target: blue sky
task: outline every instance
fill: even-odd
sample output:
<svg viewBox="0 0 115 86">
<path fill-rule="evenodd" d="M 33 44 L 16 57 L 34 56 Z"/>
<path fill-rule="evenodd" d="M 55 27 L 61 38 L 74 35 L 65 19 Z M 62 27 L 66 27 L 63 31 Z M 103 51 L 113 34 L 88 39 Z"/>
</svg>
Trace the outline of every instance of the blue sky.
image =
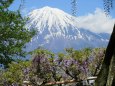
<svg viewBox="0 0 115 86">
<path fill-rule="evenodd" d="M 24 8 L 26 11 L 27 12 L 31 11 L 32 9 L 41 8 L 45 6 L 48 6 L 58 8 L 70 14 L 71 14 L 71 0 L 25 0 L 24 7 Z M 77 0 L 77 16 L 79 16 L 86 15 L 86 14 L 94 12 L 96 8 L 100 8 L 103 9 L 103 0 Z M 13 10 L 19 9 L 18 8 L 21 0 L 15 0 L 11 7 L 9 8 Z M 114 9 L 112 9 L 111 12 L 110 16 L 111 15 L 113 17 L 115 17 L 113 14 Z"/>
</svg>

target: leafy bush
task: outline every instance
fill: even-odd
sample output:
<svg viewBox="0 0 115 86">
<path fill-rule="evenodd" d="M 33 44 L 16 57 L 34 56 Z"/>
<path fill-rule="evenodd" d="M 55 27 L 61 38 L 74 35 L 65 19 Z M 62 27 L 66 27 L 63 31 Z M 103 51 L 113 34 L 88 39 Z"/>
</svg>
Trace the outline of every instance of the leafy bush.
<svg viewBox="0 0 115 86">
<path fill-rule="evenodd" d="M 85 79 L 90 76 L 95 76 L 99 73 L 100 69 L 103 60 L 104 54 L 104 50 L 106 50 L 102 48 L 88 49 L 88 48 L 81 50 L 75 50 L 71 48 L 69 49 L 65 49 L 65 53 L 59 53 L 58 55 L 51 52 L 47 50 L 43 49 L 38 49 L 34 51 L 33 51 L 32 55 L 32 59 L 31 59 L 28 61 L 23 61 L 13 62 L 9 64 L 9 68 L 7 69 L 1 70 L 0 75 L 0 76 L 2 76 L 1 80 L 3 85 L 4 81 L 6 83 L 9 85 L 14 84 L 22 85 L 24 80 L 29 81 L 30 81 L 33 86 L 38 85 L 45 85 L 46 83 L 60 81 L 69 80 L 73 80 L 80 81 Z"/>
</svg>

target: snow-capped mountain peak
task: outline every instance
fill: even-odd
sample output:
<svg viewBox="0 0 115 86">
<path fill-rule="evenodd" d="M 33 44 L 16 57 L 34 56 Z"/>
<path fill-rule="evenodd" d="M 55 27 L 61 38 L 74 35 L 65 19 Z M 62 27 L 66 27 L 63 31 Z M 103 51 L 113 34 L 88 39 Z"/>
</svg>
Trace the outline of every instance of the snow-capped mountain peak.
<svg viewBox="0 0 115 86">
<path fill-rule="evenodd" d="M 70 15 L 59 9 L 55 8 L 52 8 L 47 6 L 39 9 L 36 9 L 29 13 L 28 16 L 30 20 L 27 22 L 27 26 L 30 30 L 31 29 L 35 28 L 37 31 L 37 35 L 36 35 L 33 37 L 31 42 L 27 44 L 28 48 L 27 50 L 30 51 L 35 49 L 39 47 L 40 46 L 42 46 L 51 50 L 56 51 L 63 50 L 65 48 L 72 47 L 78 49 L 80 49 L 86 47 L 103 47 L 107 45 L 109 39 L 109 35 L 105 33 L 104 34 L 100 34 L 89 31 L 83 28 L 78 28 L 77 25 L 77 18 Z M 99 29 L 98 27 L 97 29 Z"/>
<path fill-rule="evenodd" d="M 67 26 L 68 28 L 71 24 L 72 27 L 77 27 L 77 23 L 76 25 L 74 21 L 72 21 L 76 18 L 72 18 L 74 17 L 68 14 L 63 11 L 56 8 L 52 8 L 47 6 L 45 7 L 44 7 L 40 9 L 32 10 L 34 11 L 30 12 L 28 16 L 29 16 L 30 20 L 29 22 L 31 23 L 27 24 L 30 26 L 27 26 L 31 28 L 31 26 L 37 28 L 37 30 L 41 33 L 43 32 L 45 27 L 48 27 L 48 31 L 52 34 L 53 33 L 60 33 L 61 31 L 61 34 L 65 34 L 69 32 L 68 31 Z"/>
</svg>

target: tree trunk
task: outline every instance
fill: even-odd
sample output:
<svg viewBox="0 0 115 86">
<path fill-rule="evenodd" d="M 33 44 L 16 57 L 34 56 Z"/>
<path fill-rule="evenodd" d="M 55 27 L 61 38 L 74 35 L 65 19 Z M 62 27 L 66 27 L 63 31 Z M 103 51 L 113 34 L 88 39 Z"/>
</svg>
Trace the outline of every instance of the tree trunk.
<svg viewBox="0 0 115 86">
<path fill-rule="evenodd" d="M 113 83 L 112 81 L 112 86 L 115 86 L 115 75 L 114 73 Z"/>
<path fill-rule="evenodd" d="M 113 62 L 113 77 L 112 86 L 115 86 L 115 51 L 114 49 L 114 53 Z"/>
<path fill-rule="evenodd" d="M 108 78 L 106 86 L 112 86 L 112 82 L 113 84 L 115 81 L 114 82 L 115 78 L 115 51 L 114 49 L 114 54 L 112 58 L 110 67 L 108 68 L 110 69 L 109 72 Z M 113 85 L 114 86 L 115 86 L 115 84 Z"/>
<path fill-rule="evenodd" d="M 112 32 L 109 43 L 107 47 L 104 60 L 102 64 L 102 67 L 97 77 L 95 84 L 95 86 L 106 86 L 108 76 L 110 63 L 113 55 L 113 53 L 115 49 L 115 23 L 114 25 L 113 32 Z"/>
</svg>

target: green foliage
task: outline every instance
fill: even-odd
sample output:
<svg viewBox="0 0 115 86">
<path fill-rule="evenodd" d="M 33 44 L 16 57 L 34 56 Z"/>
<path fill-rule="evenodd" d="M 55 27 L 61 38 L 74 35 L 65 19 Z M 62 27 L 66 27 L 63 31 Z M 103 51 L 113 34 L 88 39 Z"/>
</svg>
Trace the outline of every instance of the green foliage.
<svg viewBox="0 0 115 86">
<path fill-rule="evenodd" d="M 53 67 L 54 54 L 53 53 L 48 51 L 49 50 L 41 49 L 37 49 L 33 51 L 33 55 L 32 58 L 33 56 L 32 63 L 32 71 L 34 75 L 31 79 L 32 84 L 37 85 L 38 79 L 43 81 L 43 83 L 45 83 L 51 80 L 52 73 L 51 68 L 52 65 Z"/>
<path fill-rule="evenodd" d="M 75 79 L 76 80 L 80 80 L 84 78 L 86 78 L 87 68 L 86 68 L 88 65 L 88 60 L 90 56 L 92 50 L 90 48 L 86 48 L 82 50 L 75 50 L 73 48 L 69 48 L 65 49 L 66 53 L 64 54 L 65 53 L 60 53 L 58 54 L 59 60 L 59 65 L 60 69 L 61 69 L 66 72 L 64 73 L 66 74 L 70 77 Z"/>
<path fill-rule="evenodd" d="M 9 68 L 5 70 L 4 71 L 2 75 L 3 81 L 9 85 L 12 85 L 10 84 L 15 83 L 19 85 L 20 84 L 21 85 L 22 84 L 25 77 L 27 73 L 25 75 L 24 71 L 25 73 L 25 69 L 30 68 L 31 64 L 30 63 L 32 62 L 28 61 L 19 61 L 17 62 L 13 62 L 9 64 Z"/>
<path fill-rule="evenodd" d="M 31 53 L 32 55 L 32 59 L 29 61 L 20 61 L 20 60 L 16 62 L 12 62 L 7 69 L 0 71 L 0 76 L 2 76 L 2 78 L 0 78 L 0 81 L 4 82 L 5 80 L 7 84 L 10 85 L 13 83 L 16 83 L 22 85 L 22 82 L 26 80 L 29 80 L 33 86 L 37 86 L 39 82 L 44 86 L 45 84 L 49 82 L 65 80 L 69 80 L 73 79 L 77 81 L 86 79 L 86 78 L 91 76 L 95 76 L 99 73 L 102 63 L 104 55 L 104 50 L 106 49 L 100 48 L 91 49 L 87 48 L 82 50 L 75 50 L 71 48 L 70 49 L 66 49 L 66 53 L 60 53 L 57 55 L 47 50 L 43 49 L 37 49 Z"/>
<path fill-rule="evenodd" d="M 35 31 L 29 31 L 25 26 L 27 19 L 28 18 L 23 18 L 21 15 L 19 10 L 14 12 L 15 11 L 12 11 L 8 10 L 8 8 L 14 0 L 1 0 L 0 5 L 0 63 L 6 65 L 12 61 L 17 59 L 15 58 L 17 57 L 26 55 L 25 54 L 25 52 L 21 49 L 23 49 L 25 44 L 30 41 L 31 37 L 35 34 Z"/>
<path fill-rule="evenodd" d="M 0 9 L 4 10 L 6 8 L 7 9 L 11 4 L 14 0 L 0 0 Z"/>
<path fill-rule="evenodd" d="M 68 55 L 70 57 L 77 60 L 82 60 L 88 58 L 91 52 L 91 49 L 90 48 L 86 48 L 81 50 L 74 50 L 73 48 L 68 48 L 68 49 L 65 49 L 66 52 L 66 55 Z M 66 57 L 67 57 L 67 56 Z"/>
<path fill-rule="evenodd" d="M 92 50 L 90 57 L 90 63 L 88 67 L 90 72 L 91 76 L 97 76 L 101 68 L 102 64 L 105 54 L 105 49 L 103 48 L 96 48 Z"/>
</svg>

